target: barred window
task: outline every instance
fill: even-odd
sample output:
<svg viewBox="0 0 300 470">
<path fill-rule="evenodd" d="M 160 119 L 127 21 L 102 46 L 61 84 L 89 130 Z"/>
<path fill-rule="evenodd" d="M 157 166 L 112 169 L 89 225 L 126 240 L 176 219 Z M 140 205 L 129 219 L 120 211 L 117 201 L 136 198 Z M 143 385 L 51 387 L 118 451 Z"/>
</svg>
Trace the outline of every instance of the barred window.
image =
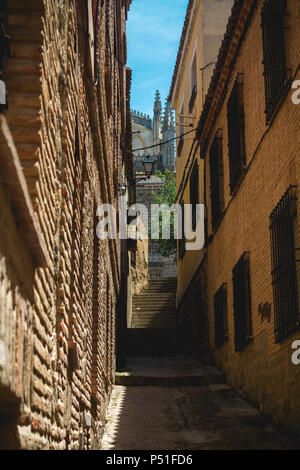
<svg viewBox="0 0 300 470">
<path fill-rule="evenodd" d="M 181 226 L 182 232 L 181 237 L 178 241 L 178 249 L 179 259 L 182 260 L 185 254 L 185 242 L 184 227 L 185 223 L 184 210 L 184 201 L 182 201 L 181 206 L 181 215 L 182 213 L 181 220 Z"/>
<path fill-rule="evenodd" d="M 243 350 L 252 338 L 251 311 L 251 302 L 250 279 L 250 272 L 249 253 L 244 253 L 236 265 L 233 270 L 233 285 L 234 307 L 235 344 L 235 350 L 239 351 Z"/>
<path fill-rule="evenodd" d="M 214 302 L 215 324 L 215 344 L 216 348 L 222 346 L 228 339 L 228 331 L 227 308 L 227 285 L 224 283 L 214 296 Z"/>
<path fill-rule="evenodd" d="M 193 168 L 190 179 L 190 203 L 192 206 L 192 229 L 195 230 L 196 228 L 196 220 L 197 212 L 196 208 L 199 203 L 199 168 L 197 160 L 196 161 Z"/>
<path fill-rule="evenodd" d="M 179 125 L 180 123 L 179 130 L 179 141 L 177 149 L 177 156 L 180 157 L 183 149 L 184 143 L 184 130 L 185 132 L 184 125 L 184 116 L 183 118 L 185 111 L 185 104 L 183 100 L 179 115 Z"/>
<path fill-rule="evenodd" d="M 244 120 L 243 89 L 242 74 L 238 74 L 231 93 L 227 106 L 228 134 L 228 146 L 230 170 L 230 193 L 233 194 L 243 173 L 246 161 L 245 149 Z"/>
<path fill-rule="evenodd" d="M 217 225 L 220 219 L 224 209 L 224 202 L 223 163 L 222 136 L 222 131 L 218 130 L 215 137 L 210 150 L 210 182 L 211 202 L 212 224 L 213 230 Z"/>
<path fill-rule="evenodd" d="M 286 13 L 287 5 L 287 0 L 265 0 L 262 10 L 262 25 L 263 47 L 263 54 L 264 76 L 265 83 L 266 117 L 267 124 L 269 124 L 279 102 L 287 83 L 286 53 L 285 48 L 284 18 Z"/>
<path fill-rule="evenodd" d="M 275 341 L 278 343 L 295 331 L 300 325 L 298 302 L 297 273 L 296 265 L 294 227 L 296 212 L 296 187 L 291 186 L 284 195 L 272 213 L 270 217 L 271 249 L 272 261 L 272 278 L 274 305 L 275 323 Z"/>
</svg>

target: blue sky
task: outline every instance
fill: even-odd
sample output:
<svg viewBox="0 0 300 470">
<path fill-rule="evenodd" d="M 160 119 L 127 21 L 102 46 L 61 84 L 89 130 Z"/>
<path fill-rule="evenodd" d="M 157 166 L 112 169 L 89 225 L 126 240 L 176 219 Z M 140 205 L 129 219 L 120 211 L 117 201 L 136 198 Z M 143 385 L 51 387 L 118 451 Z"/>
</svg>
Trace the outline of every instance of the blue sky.
<svg viewBox="0 0 300 470">
<path fill-rule="evenodd" d="M 166 97 L 168 96 L 176 58 L 188 0 L 133 0 L 129 13 L 127 27 L 128 53 L 128 66 L 132 68 L 133 72 L 133 76 L 131 98 L 131 108 L 153 116 L 153 105 L 156 88 L 160 90 L 162 101 L 164 106 Z"/>
</svg>

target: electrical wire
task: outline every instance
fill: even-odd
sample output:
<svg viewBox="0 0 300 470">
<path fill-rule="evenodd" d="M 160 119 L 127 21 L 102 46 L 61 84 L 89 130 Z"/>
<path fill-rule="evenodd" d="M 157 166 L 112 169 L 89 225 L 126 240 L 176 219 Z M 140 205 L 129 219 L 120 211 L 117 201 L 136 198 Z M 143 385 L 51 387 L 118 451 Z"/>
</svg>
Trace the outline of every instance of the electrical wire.
<svg viewBox="0 0 300 470">
<path fill-rule="evenodd" d="M 171 142 L 181 138 L 189 134 L 198 130 L 198 128 L 195 128 L 191 130 L 174 138 L 164 142 L 161 142 L 161 143 L 146 147 L 135 149 L 131 150 L 134 152 L 150 149 L 163 145 L 164 145 Z"/>
</svg>

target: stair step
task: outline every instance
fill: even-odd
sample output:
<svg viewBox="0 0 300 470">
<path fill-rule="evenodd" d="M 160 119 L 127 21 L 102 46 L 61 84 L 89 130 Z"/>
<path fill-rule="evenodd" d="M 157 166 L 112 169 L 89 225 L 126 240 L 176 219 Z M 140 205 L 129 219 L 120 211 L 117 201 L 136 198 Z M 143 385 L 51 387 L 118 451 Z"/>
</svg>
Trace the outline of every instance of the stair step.
<svg viewBox="0 0 300 470">
<path fill-rule="evenodd" d="M 153 294 L 165 294 L 163 293 L 169 294 L 167 293 L 171 294 L 176 295 L 176 290 L 178 289 L 169 289 L 171 288 L 166 289 L 162 288 L 151 287 L 143 292 Z"/>
<path fill-rule="evenodd" d="M 168 321 L 162 322 L 156 322 L 152 320 L 143 322 L 132 320 L 132 327 L 133 329 L 146 328 L 162 328 L 166 329 L 173 328 L 177 325 L 173 322 L 166 322 Z"/>
<path fill-rule="evenodd" d="M 163 305 L 156 304 L 152 305 L 142 304 L 134 304 L 133 307 L 133 309 L 139 310 L 143 310 L 157 312 L 167 311 L 171 312 L 175 314 L 176 312 L 176 306 L 174 305 L 163 304 Z"/>
<path fill-rule="evenodd" d="M 175 300 L 173 296 L 169 297 L 161 298 L 153 298 L 153 296 L 149 296 L 148 298 L 142 297 L 138 299 L 138 298 L 133 300 L 133 303 L 145 304 L 149 304 L 149 303 L 153 304 L 154 303 L 165 304 L 174 303 L 175 305 Z"/>
<path fill-rule="evenodd" d="M 177 353 L 176 336 L 176 321 L 177 317 L 176 304 L 176 300 L 177 278 L 167 278 L 165 279 L 149 280 L 148 288 L 138 295 L 133 297 L 132 314 L 132 328 L 128 329 L 127 343 L 127 350 L 135 354 L 146 356 L 156 355 L 161 356 L 168 354 L 173 355 Z"/>
<path fill-rule="evenodd" d="M 156 301 L 158 302 L 153 301 L 153 303 L 149 298 L 149 302 L 141 301 L 138 302 L 136 301 L 133 302 L 133 306 L 142 307 L 148 307 L 154 306 L 154 309 L 158 307 L 170 308 L 174 310 L 176 310 L 176 303 L 172 300 L 162 302 Z"/>
<path fill-rule="evenodd" d="M 143 292 L 138 295 L 133 296 L 134 299 L 144 298 L 146 299 L 153 298 L 153 293 Z M 156 296 L 155 297 L 163 299 L 170 298 L 171 298 L 175 295 L 171 292 L 163 292 L 161 293 L 160 293 Z"/>
<path fill-rule="evenodd" d="M 133 317 L 132 322 L 136 324 L 137 323 L 144 323 L 142 324 L 148 323 L 152 321 L 156 323 L 161 323 L 163 327 L 166 323 L 170 323 L 174 325 L 176 324 L 176 320 L 171 317 L 165 317 L 162 319 L 158 317 L 153 317 L 147 316 L 149 317 L 144 316 L 146 317 Z"/>
<path fill-rule="evenodd" d="M 143 311 L 145 312 L 139 311 L 134 311 L 132 316 L 138 318 L 144 319 L 148 318 L 152 318 L 159 319 L 159 318 L 164 319 L 174 319 L 174 321 L 176 320 L 176 316 L 177 315 L 163 312 L 151 312 Z"/>
<path fill-rule="evenodd" d="M 204 375 L 178 376 L 171 377 L 149 376 L 143 376 L 131 374 L 121 373 L 117 373 L 115 379 L 115 384 L 125 386 L 159 386 L 163 387 L 165 386 L 169 387 L 174 386 L 205 386 L 210 385 L 221 384 L 225 383 L 225 376 L 220 374 Z"/>
</svg>

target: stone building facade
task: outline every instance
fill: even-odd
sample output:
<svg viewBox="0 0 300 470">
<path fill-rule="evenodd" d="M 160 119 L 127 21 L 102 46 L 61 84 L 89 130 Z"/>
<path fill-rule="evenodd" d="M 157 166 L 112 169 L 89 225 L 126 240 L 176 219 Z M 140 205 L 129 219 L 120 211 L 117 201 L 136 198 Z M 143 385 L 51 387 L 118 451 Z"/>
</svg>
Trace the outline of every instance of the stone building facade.
<svg viewBox="0 0 300 470">
<path fill-rule="evenodd" d="M 205 167 L 204 177 L 200 183 L 204 190 L 204 201 L 206 205 L 206 242 L 196 270 L 179 305 L 184 344 L 192 344 L 195 352 L 208 354 L 225 373 L 228 381 L 242 396 L 257 406 L 276 423 L 299 438 L 300 434 L 300 367 L 292 361 L 295 342 L 300 340 L 299 294 L 300 290 L 299 252 L 300 246 L 299 203 L 299 164 L 300 160 L 299 131 L 300 106 L 292 101 L 293 85 L 300 77 L 298 56 L 300 11 L 298 1 L 243 0 L 235 1 L 200 118 L 195 142 Z M 187 178 L 191 183 L 191 171 Z"/>
<path fill-rule="evenodd" d="M 0 117 L 0 213 L 1 223 L 0 246 L 0 448 L 61 449 L 84 449 L 97 448 L 106 418 L 106 408 L 112 386 L 115 366 L 115 339 L 118 316 L 123 314 L 121 283 L 126 274 L 126 242 L 122 248 L 118 240 L 100 241 L 96 235 L 98 220 L 96 209 L 102 202 L 117 205 L 120 188 L 132 175 L 132 155 L 127 151 L 131 135 L 129 112 L 130 70 L 126 68 L 126 19 L 131 0 L 82 1 L 66 0 L 59 2 L 52 0 L 11 0 L 2 3 L 1 56 L 2 79 L 7 88 L 7 105 L 1 106 L 3 113 Z"/>
<path fill-rule="evenodd" d="M 134 166 L 135 172 L 143 172 L 143 160 L 147 157 L 151 157 L 155 162 L 155 169 L 163 171 L 167 169 L 173 172 L 175 171 L 175 159 L 176 159 L 174 139 L 175 135 L 175 124 L 170 102 L 166 101 L 164 113 L 162 111 L 162 105 L 159 91 L 157 90 L 155 96 L 153 114 L 153 120 L 149 116 L 135 110 L 131 111 L 132 119 L 132 129 L 133 133 L 132 138 L 133 144 Z M 162 145 L 163 142 L 169 143 Z"/>
<path fill-rule="evenodd" d="M 138 180 L 144 173 L 143 162 L 149 157 L 155 162 L 154 171 L 158 170 L 163 172 L 168 170 L 175 174 L 176 153 L 174 141 L 175 135 L 175 125 L 173 112 L 170 104 L 167 99 L 163 114 L 161 99 L 158 89 L 155 95 L 153 114 L 153 120 L 149 116 L 134 110 L 131 112 L 132 118 L 132 135 L 133 149 L 134 171 Z M 149 241 L 148 251 L 149 253 L 149 277 L 177 277 L 177 265 L 174 256 L 167 258 L 161 255 L 158 250 L 156 241 Z M 162 180 L 154 175 L 149 179 L 138 181 L 136 185 L 136 199 L 138 203 L 144 204 L 147 208 L 149 216 L 148 223 L 150 227 L 150 220 L 152 197 L 152 192 L 158 192 L 162 184 Z"/>
</svg>

